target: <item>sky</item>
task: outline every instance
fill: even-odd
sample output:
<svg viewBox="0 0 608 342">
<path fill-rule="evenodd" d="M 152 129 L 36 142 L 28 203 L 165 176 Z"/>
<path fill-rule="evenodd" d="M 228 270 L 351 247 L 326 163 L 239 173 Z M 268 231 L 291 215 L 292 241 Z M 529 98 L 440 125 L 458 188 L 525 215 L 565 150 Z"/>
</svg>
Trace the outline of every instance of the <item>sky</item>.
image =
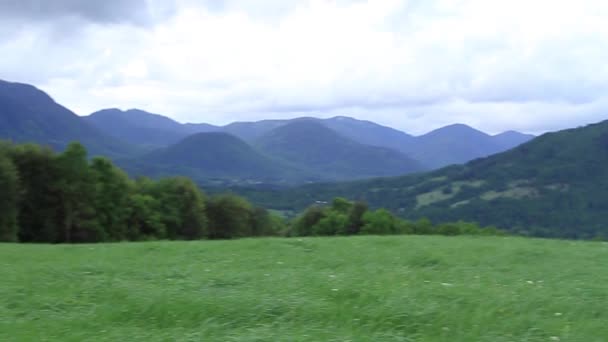
<svg viewBox="0 0 608 342">
<path fill-rule="evenodd" d="M 305 116 L 328 117 L 343 115 L 378 122 L 417 135 L 451 123 L 464 123 L 493 134 L 509 130 L 538 133 L 572 127 L 608 119 L 608 1 L 594 0 L 147 0 L 0 0 L 0 79 L 33 84 L 50 94 L 55 100 L 82 116 L 104 108 L 136 108 L 165 115 L 182 122 L 224 123 Z"/>
</svg>

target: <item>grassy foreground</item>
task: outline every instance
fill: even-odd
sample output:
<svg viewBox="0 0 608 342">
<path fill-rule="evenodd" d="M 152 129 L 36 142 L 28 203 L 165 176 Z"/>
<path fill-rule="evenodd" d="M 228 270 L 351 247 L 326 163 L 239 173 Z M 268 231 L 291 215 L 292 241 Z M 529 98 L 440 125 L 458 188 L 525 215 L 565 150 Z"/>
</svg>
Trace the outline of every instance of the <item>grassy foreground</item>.
<svg viewBox="0 0 608 342">
<path fill-rule="evenodd" d="M 236 241 L 126 243 L 89 245 L 0 245 L 0 341 L 497 341 L 608 341 L 608 243 L 555 241 L 512 238 L 391 236 L 377 237 L 282 239 L 252 239 Z"/>
</svg>

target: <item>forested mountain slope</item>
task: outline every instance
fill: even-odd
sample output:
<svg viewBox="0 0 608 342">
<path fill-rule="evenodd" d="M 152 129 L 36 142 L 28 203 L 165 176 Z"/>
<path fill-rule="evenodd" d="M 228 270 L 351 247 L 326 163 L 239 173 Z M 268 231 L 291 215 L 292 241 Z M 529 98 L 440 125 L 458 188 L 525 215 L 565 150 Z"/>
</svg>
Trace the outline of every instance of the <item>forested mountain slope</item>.
<svg viewBox="0 0 608 342">
<path fill-rule="evenodd" d="M 273 208 L 299 210 L 317 201 L 326 201 L 338 196 L 367 201 L 374 207 L 386 207 L 404 217 L 413 219 L 427 217 L 437 222 L 443 222 L 459 220 L 476 221 L 483 225 L 496 225 L 520 233 L 539 236 L 586 238 L 608 235 L 606 220 L 608 214 L 608 121 L 584 127 L 546 134 L 507 152 L 470 162 L 465 165 L 453 166 L 425 174 L 345 183 L 309 185 L 291 189 L 262 191 L 249 189 L 238 190 L 257 202 Z"/>
<path fill-rule="evenodd" d="M 18 83 L 13 83 L 0 80 L 0 139 L 6 139 L 18 142 L 34 142 L 62 150 L 72 141 L 79 141 L 89 149 L 92 154 L 100 154 L 110 156 L 117 156 L 128 155 L 134 153 L 134 148 L 118 141 L 104 134 L 94 127 L 84 121 L 74 113 L 57 103 L 44 92 L 30 85 Z"/>
</svg>

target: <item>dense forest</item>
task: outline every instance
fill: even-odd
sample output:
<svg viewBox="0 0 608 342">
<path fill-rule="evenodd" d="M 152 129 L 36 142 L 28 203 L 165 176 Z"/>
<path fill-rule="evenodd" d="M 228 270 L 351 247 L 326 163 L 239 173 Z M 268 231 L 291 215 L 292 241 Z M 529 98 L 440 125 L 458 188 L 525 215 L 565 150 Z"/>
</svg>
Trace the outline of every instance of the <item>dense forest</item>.
<svg viewBox="0 0 608 342">
<path fill-rule="evenodd" d="M 64 152 L 57 154 L 49 148 L 33 144 L 14 144 L 0 141 L 0 241 L 19 242 L 73 243 L 167 239 L 175 240 L 218 239 L 259 236 L 287 236 L 377 234 L 501 234 L 499 230 L 492 228 L 481 229 L 477 225 L 463 222 L 434 226 L 425 218 L 414 223 L 398 219 L 386 210 L 369 211 L 365 203 L 336 198 L 327 206 L 312 206 L 290 222 L 260 207 L 256 207 L 243 198 L 232 194 L 219 194 L 208 198 L 189 178 L 175 177 L 153 180 L 146 178 L 131 179 L 108 159 L 102 157 L 88 158 L 86 149 L 79 143 L 71 143 Z"/>
</svg>

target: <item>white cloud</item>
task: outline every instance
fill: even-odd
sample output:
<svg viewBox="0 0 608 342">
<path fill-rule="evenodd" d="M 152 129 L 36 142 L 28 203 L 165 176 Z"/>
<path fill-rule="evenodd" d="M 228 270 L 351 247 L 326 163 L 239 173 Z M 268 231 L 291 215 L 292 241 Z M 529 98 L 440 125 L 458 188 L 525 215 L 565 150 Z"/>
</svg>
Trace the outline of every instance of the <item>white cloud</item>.
<svg viewBox="0 0 608 342">
<path fill-rule="evenodd" d="M 512 1 L 467 0 L 273 1 L 209 1 L 177 0 L 175 16 L 157 15 L 155 25 L 141 26 L 124 23 L 91 21 L 66 37 L 54 35 L 53 28 L 69 26 L 65 18 L 23 25 L 7 36 L 0 33 L 0 53 L 8 58 L 0 59 L 0 77 L 39 84 L 60 102 L 82 114 L 106 107 L 140 108 L 168 115 L 183 121 L 220 123 L 275 117 L 351 115 L 391 125 L 409 132 L 421 133 L 445 124 L 463 122 L 493 132 L 509 129 L 537 132 L 556 129 L 605 119 L 608 101 L 608 3 L 589 0 L 571 1 L 554 0 Z M 150 13 L 168 13 L 155 2 L 147 2 Z"/>
</svg>

